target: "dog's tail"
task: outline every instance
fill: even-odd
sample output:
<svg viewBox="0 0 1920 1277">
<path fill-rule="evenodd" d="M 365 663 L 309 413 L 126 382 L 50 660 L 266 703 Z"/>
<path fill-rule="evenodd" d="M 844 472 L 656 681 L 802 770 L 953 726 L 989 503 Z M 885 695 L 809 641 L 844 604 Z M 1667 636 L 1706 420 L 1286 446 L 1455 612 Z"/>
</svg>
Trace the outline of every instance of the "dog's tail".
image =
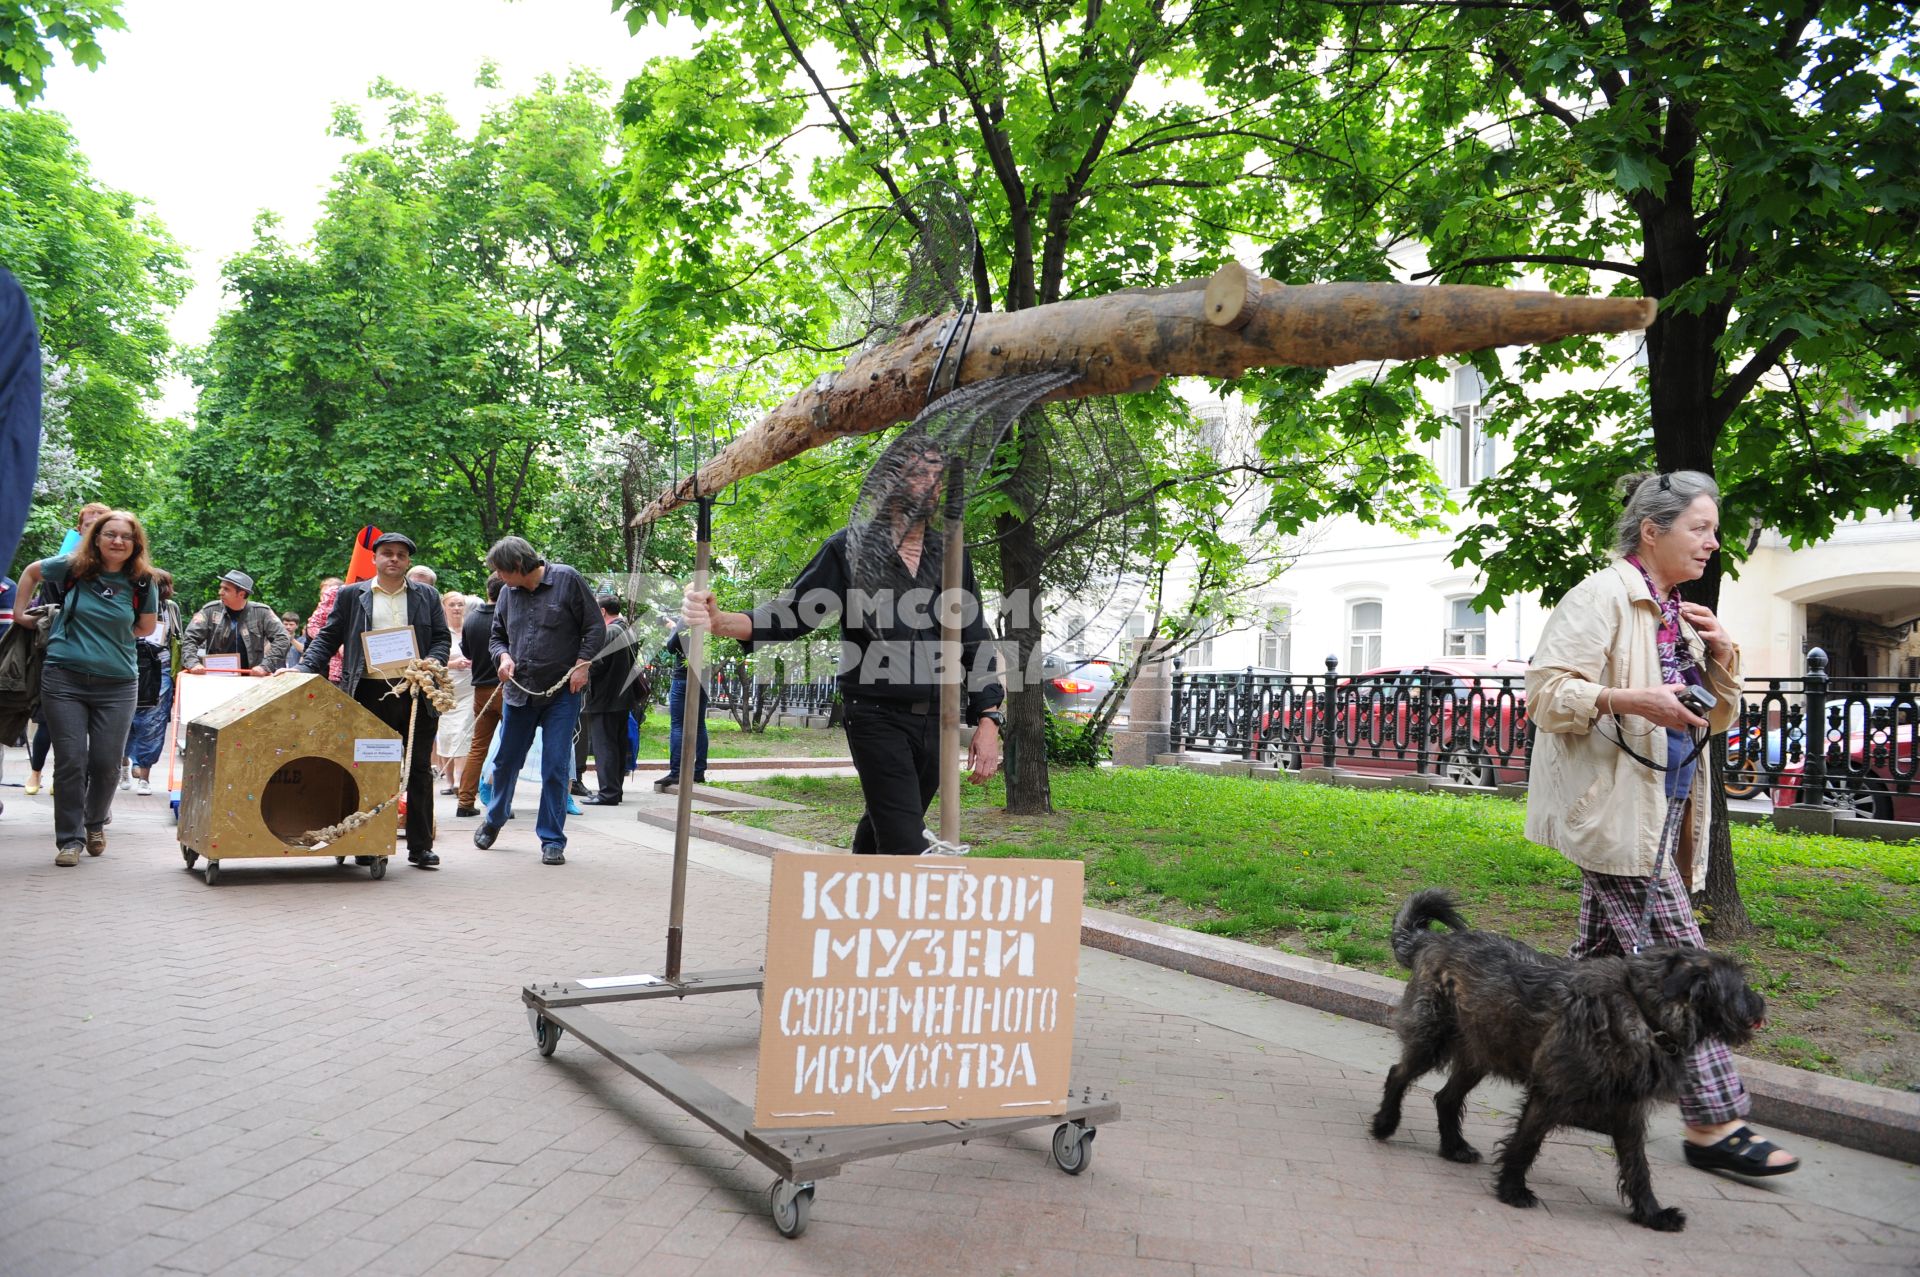
<svg viewBox="0 0 1920 1277">
<path fill-rule="evenodd" d="M 1456 932 L 1468 930 L 1470 926 L 1459 913 L 1450 895 L 1440 889 L 1428 889 L 1416 893 L 1408 899 L 1398 912 L 1392 925 L 1391 942 L 1396 959 L 1410 970 L 1417 952 L 1427 938 L 1430 924 L 1437 921 Z"/>
</svg>

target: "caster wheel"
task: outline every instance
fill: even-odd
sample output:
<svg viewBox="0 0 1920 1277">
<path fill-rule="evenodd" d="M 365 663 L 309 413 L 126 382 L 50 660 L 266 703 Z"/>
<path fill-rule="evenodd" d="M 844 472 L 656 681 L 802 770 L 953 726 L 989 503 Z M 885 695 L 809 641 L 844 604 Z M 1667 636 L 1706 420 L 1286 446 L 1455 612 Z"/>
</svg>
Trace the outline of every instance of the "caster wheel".
<svg viewBox="0 0 1920 1277">
<path fill-rule="evenodd" d="M 530 1012 L 535 1043 L 542 1057 L 552 1057 L 563 1035 L 561 1027 L 535 1012 Z"/>
<path fill-rule="evenodd" d="M 1093 1139 L 1096 1131 L 1076 1122 L 1062 1123 L 1054 1133 L 1051 1147 L 1052 1157 L 1059 1169 L 1070 1175 L 1080 1175 L 1090 1165 Z"/>
<path fill-rule="evenodd" d="M 806 1231 L 814 1189 L 812 1182 L 797 1184 L 783 1179 L 775 1182 L 769 1192 L 773 1224 L 783 1237 L 796 1238 Z"/>
<path fill-rule="evenodd" d="M 218 882 L 220 873 L 219 861 L 210 858 L 206 861 L 205 870 L 205 881 L 208 886 L 214 885 Z"/>
<path fill-rule="evenodd" d="M 369 868 L 370 877 L 375 880 L 383 879 L 387 874 L 388 858 L 383 856 L 373 858 Z"/>
<path fill-rule="evenodd" d="M 347 860 L 346 856 L 336 856 L 336 866 L 344 866 Z"/>
<path fill-rule="evenodd" d="M 180 848 L 185 864 L 190 870 L 197 863 L 199 856 L 197 852 L 183 845 Z"/>
</svg>

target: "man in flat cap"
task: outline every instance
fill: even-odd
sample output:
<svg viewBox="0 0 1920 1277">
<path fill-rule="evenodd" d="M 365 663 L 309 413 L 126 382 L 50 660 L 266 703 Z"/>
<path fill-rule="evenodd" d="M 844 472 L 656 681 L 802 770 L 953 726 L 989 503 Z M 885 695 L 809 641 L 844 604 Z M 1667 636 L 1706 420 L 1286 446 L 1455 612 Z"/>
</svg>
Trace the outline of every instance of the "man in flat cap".
<svg viewBox="0 0 1920 1277">
<path fill-rule="evenodd" d="M 452 641 L 437 590 L 407 579 L 415 544 L 403 534 L 386 531 L 371 544 L 376 576 L 339 589 L 331 615 L 291 671 L 324 675 L 336 650 L 343 654 L 340 689 L 406 738 L 412 699 L 400 683 L 367 673 L 362 637 L 367 632 L 412 627 L 417 656 L 446 661 Z M 412 716 L 411 766 L 407 776 L 406 829 L 409 862 L 422 869 L 437 868 L 441 861 L 433 849 L 433 803 L 432 745 L 437 731 L 437 713 L 423 696 Z"/>
<path fill-rule="evenodd" d="M 282 667 L 289 643 L 285 627 L 270 607 L 250 600 L 255 586 L 250 575 L 234 569 L 220 577 L 219 598 L 203 607 L 188 626 L 182 639 L 181 660 L 183 671 L 204 672 L 205 656 L 238 654 L 241 672 L 261 676 Z"/>
</svg>

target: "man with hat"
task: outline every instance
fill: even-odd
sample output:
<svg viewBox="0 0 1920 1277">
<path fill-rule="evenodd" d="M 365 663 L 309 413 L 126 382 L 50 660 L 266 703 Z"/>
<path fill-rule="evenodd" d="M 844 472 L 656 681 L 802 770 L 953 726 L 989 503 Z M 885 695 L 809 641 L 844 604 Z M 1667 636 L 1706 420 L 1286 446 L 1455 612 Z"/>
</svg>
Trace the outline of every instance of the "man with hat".
<svg viewBox="0 0 1920 1277">
<path fill-rule="evenodd" d="M 255 586 L 251 576 L 235 569 L 220 577 L 219 598 L 199 609 L 182 637 L 181 662 L 184 672 L 204 672 L 206 655 L 238 655 L 242 673 L 263 676 L 283 665 L 289 643 L 285 626 L 269 606 L 249 600 Z"/>
<path fill-rule="evenodd" d="M 289 672 L 325 674 L 336 650 L 343 656 L 339 685 L 344 692 L 406 738 L 412 712 L 411 766 L 407 776 L 406 829 L 409 862 L 422 869 L 437 868 L 441 860 L 433 850 L 433 796 L 432 746 L 437 730 L 438 714 L 423 696 L 415 709 L 404 684 L 367 673 L 362 636 L 367 632 L 412 627 L 417 656 L 445 661 L 450 653 L 451 635 L 436 589 L 407 579 L 415 543 L 398 532 L 384 532 L 371 545 L 375 577 L 340 588 L 331 615 Z"/>
</svg>

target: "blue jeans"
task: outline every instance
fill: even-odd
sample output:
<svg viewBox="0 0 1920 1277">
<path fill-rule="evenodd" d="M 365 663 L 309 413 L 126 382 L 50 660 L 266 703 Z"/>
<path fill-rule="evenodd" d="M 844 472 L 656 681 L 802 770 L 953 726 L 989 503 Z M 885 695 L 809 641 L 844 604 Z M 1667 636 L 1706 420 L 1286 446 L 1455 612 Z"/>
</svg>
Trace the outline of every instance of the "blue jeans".
<svg viewBox="0 0 1920 1277">
<path fill-rule="evenodd" d="M 88 832 L 102 828 L 110 819 L 123 753 L 137 698 L 137 678 L 108 679 L 52 665 L 44 667 L 42 690 L 42 716 L 52 736 L 55 765 L 54 820 L 56 847 L 83 843 Z"/>
<path fill-rule="evenodd" d="M 149 709 L 136 711 L 126 747 L 126 756 L 133 766 L 146 771 L 153 767 L 163 751 L 166 732 L 171 722 L 173 681 L 171 673 L 163 666 L 160 677 L 157 703 Z"/>
<path fill-rule="evenodd" d="M 550 698 L 529 697 L 525 705 L 504 705 L 492 778 L 492 797 L 484 817 L 486 825 L 500 828 L 510 816 L 516 782 L 537 728 L 542 736 L 542 753 L 540 761 L 541 793 L 535 831 L 542 845 L 566 846 L 565 825 L 568 783 L 572 776 L 574 731 L 583 698 L 581 694 L 567 691 Z"/>
<path fill-rule="evenodd" d="M 667 779 L 677 779 L 681 773 L 681 755 L 685 715 L 687 683 L 685 677 L 671 680 L 669 696 L 670 730 L 669 738 L 670 754 Z M 694 778 L 696 782 L 704 782 L 708 764 L 709 737 L 703 704 L 699 722 Z"/>
</svg>

